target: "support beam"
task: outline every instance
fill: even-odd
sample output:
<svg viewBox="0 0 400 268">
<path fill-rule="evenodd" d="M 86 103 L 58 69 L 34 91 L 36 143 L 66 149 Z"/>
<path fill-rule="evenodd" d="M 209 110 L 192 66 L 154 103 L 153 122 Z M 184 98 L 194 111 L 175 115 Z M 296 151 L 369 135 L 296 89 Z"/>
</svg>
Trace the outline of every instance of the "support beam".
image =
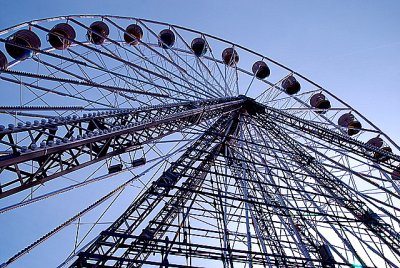
<svg viewBox="0 0 400 268">
<path fill-rule="evenodd" d="M 28 126 L 15 127 L 0 131 L 0 144 L 8 153 L 0 157 L 0 174 L 7 178 L 1 181 L 0 198 L 5 197 L 24 190 L 116 155 L 122 154 L 136 149 L 147 143 L 198 124 L 207 120 L 218 117 L 239 108 L 244 100 L 236 98 L 228 98 L 203 101 L 179 103 L 172 105 L 163 105 L 140 109 L 121 110 L 105 114 L 97 113 L 81 118 L 57 118 Z M 14 137 L 18 134 L 19 140 L 24 140 L 29 149 L 24 146 L 22 141 L 17 143 Z M 37 143 L 41 139 L 44 146 L 30 145 Z"/>
<path fill-rule="evenodd" d="M 295 156 L 292 161 L 298 162 L 299 166 L 311 175 L 315 177 L 317 182 L 330 194 L 335 197 L 334 200 L 337 204 L 348 210 L 354 217 L 358 221 L 363 224 L 377 237 L 382 241 L 384 245 L 391 249 L 395 255 L 400 256 L 400 234 L 395 230 L 368 207 L 363 200 L 360 199 L 358 195 L 348 189 L 341 180 L 335 177 L 311 156 L 298 142 L 294 140 L 280 129 L 276 123 L 270 119 L 265 118 L 261 119 L 259 117 L 260 124 L 266 127 L 269 133 L 275 138 L 284 146 L 291 149 Z"/>
<path fill-rule="evenodd" d="M 225 132 L 227 127 L 231 124 L 233 113 L 221 117 L 213 126 L 212 126 L 175 162 L 144 192 L 139 196 L 117 220 L 104 232 L 100 236 L 92 245 L 80 254 L 78 260 L 70 267 L 85 267 L 95 265 L 107 265 L 107 260 L 112 259 L 111 256 L 120 255 L 122 259 L 131 259 L 140 260 L 144 262 L 146 258 L 153 240 L 162 237 L 167 228 L 165 224 L 171 222 L 177 215 L 179 206 L 183 206 L 193 193 L 190 189 L 199 187 L 207 174 L 207 171 L 218 153 L 225 139 L 214 133 Z M 131 246 L 127 248 L 120 245 L 127 239 L 122 238 L 116 239 L 109 233 L 119 233 L 125 235 L 132 235 L 140 224 L 153 210 L 179 181 L 183 177 L 188 177 L 187 181 L 183 183 L 185 187 L 177 191 L 169 200 L 160 211 L 141 233 L 141 238 L 134 241 L 130 241 Z M 140 252 L 136 255 L 132 257 L 132 251 L 136 245 L 143 243 L 147 243 L 146 250 Z M 104 256 L 100 258 L 91 258 L 93 253 Z M 200 169 L 191 169 L 199 162 Z M 122 247 L 124 252 L 120 253 Z M 206 171 L 198 171 L 203 169 Z"/>
</svg>

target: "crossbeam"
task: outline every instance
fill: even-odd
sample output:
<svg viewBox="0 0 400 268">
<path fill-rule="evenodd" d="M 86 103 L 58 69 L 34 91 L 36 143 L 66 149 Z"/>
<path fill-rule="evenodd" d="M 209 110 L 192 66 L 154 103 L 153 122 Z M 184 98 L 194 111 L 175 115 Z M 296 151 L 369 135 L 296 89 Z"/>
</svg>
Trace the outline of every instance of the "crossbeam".
<svg viewBox="0 0 400 268">
<path fill-rule="evenodd" d="M 129 235 L 133 233 L 140 224 L 154 209 L 169 192 L 180 180 L 183 176 L 189 177 L 184 184 L 186 189 L 178 190 L 170 199 L 156 217 L 168 216 L 170 218 L 178 212 L 174 210 L 178 198 L 182 203 L 189 198 L 184 195 L 192 195 L 191 187 L 199 184 L 207 172 L 189 168 L 200 160 L 199 167 L 208 170 L 210 164 L 215 157 L 224 139 L 214 134 L 224 132 L 232 115 L 225 115 L 213 124 L 196 142 L 192 144 L 182 156 L 175 162 L 145 191 L 139 196 L 117 220 L 104 232 L 100 236 L 92 245 L 79 255 L 78 260 L 70 267 L 81 267 L 81 265 L 107 265 L 106 259 L 90 258 L 91 254 L 100 254 L 106 256 L 114 256 L 121 246 L 125 239 L 116 239 L 109 235 L 109 233 L 117 232 Z M 141 235 L 144 237 L 155 236 L 159 237 L 166 229 L 154 226 L 158 222 L 169 222 L 165 219 L 161 221 L 153 220 L 153 224 L 146 227 Z M 129 246 L 121 256 L 122 260 L 126 258 L 131 259 Z M 143 252 L 133 259 L 145 260 L 148 256 L 142 256 Z M 215 149 L 208 150 L 211 147 Z"/>
<path fill-rule="evenodd" d="M 239 108 L 243 100 L 238 98 L 225 98 L 220 99 L 155 106 L 149 108 L 121 110 L 104 114 L 97 113 L 77 118 L 55 118 L 41 123 L 36 122 L 32 125 L 13 127 L 0 131 L 0 143 L 3 149 L 4 155 L 0 156 L 0 174 L 7 178 L 1 182 L 0 191 L 0 199 L 90 165 L 113 156 L 135 150 L 142 145 L 216 117 Z M 16 134 L 21 141 L 25 137 L 26 146 L 21 142 L 16 141 Z M 40 146 L 35 145 L 41 138 L 43 141 Z"/>
</svg>

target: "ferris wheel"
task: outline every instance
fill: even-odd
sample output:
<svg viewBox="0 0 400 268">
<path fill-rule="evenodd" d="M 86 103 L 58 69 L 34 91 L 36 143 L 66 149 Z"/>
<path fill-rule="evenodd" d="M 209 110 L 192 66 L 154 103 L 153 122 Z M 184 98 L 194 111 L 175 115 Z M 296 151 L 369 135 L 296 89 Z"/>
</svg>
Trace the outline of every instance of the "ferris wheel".
<svg viewBox="0 0 400 268">
<path fill-rule="evenodd" d="M 63 202 L 58 210 L 65 210 L 61 221 L 45 232 L 35 233 L 36 238 L 11 256 L 1 256 L 2 268 L 10 265 L 54 239 L 67 228 L 73 231 L 72 244 L 58 244 L 65 257 L 59 260 L 60 267 L 394 267 L 400 267 L 400 165 L 399 146 L 367 118 L 331 92 L 300 74 L 266 56 L 235 43 L 188 28 L 150 20 L 119 16 L 77 15 L 31 21 L 0 31 L 0 147 L 0 221 L 12 213 L 42 203 Z M 124 206 L 112 206 L 124 192 L 135 193 L 124 196 Z M 104 222 L 104 216 L 117 210 L 112 221 Z M 4 224 L 1 232 L 8 232 Z M 93 223 L 84 225 L 88 218 Z"/>
</svg>

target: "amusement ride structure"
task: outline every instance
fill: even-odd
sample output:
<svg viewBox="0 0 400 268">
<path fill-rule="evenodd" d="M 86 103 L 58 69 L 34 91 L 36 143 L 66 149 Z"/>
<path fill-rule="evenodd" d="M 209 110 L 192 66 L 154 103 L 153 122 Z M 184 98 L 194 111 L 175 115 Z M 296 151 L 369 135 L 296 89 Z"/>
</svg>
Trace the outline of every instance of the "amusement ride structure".
<svg viewBox="0 0 400 268">
<path fill-rule="evenodd" d="M 0 106 L 0 216 L 79 190 L 90 201 L 92 190 L 84 192 L 89 186 L 115 180 L 117 186 L 66 218 L 50 231 L 37 234 L 37 240 L 12 256 L 2 256 L 0 267 L 7 267 L 66 228 L 76 228 L 75 249 L 60 262 L 60 267 L 293 267 L 400 267 L 400 147 L 362 114 L 321 86 L 270 58 L 239 45 L 208 34 L 174 25 L 142 19 L 113 16 L 66 16 L 28 22 L 0 31 L 0 85 L 2 89 Z M 81 220 L 131 186 L 140 187 L 136 195 L 131 195 L 122 213 L 111 222 L 100 226 L 103 231 L 82 238 Z M 112 202 L 105 212 L 113 209 Z"/>
</svg>

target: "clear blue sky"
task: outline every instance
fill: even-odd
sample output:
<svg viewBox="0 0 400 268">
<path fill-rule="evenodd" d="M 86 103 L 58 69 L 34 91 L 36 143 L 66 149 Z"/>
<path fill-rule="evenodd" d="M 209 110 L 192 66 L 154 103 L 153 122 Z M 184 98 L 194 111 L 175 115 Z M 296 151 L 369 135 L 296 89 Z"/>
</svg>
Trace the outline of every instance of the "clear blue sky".
<svg viewBox="0 0 400 268">
<path fill-rule="evenodd" d="M 204 0 L 200 1 L 177 0 L 159 1 L 151 0 L 123 1 L 119 0 L 105 1 L 101 0 L 83 1 L 74 0 L 56 1 L 37 0 L 33 1 L 19 0 L 2 0 L 0 11 L 0 29 L 25 21 L 46 17 L 71 14 L 108 14 L 130 16 L 158 20 L 189 27 L 233 41 L 270 57 L 282 63 L 317 82 L 350 104 L 388 134 L 395 142 L 400 143 L 399 105 L 400 99 L 400 1 L 346 0 L 281 0 L 269 1 L 265 0 L 233 1 Z M 6 232 L 0 216 L 0 262 L 22 248 L 51 227 L 34 229 L 24 232 L 18 231 L 18 226 L 7 226 L 16 234 L 21 233 L 32 234 L 23 243 L 7 241 L 1 238 L 1 233 Z M 14 267 L 34 267 L 37 260 L 44 257 L 40 250 L 27 261 L 18 262 Z M 46 218 L 58 213 L 52 210 L 43 212 L 42 223 L 35 223 L 45 225 Z M 35 215 L 30 214 L 21 219 L 28 220 Z M 58 243 L 54 242 L 52 247 L 57 247 Z M 50 261 L 49 268 L 55 264 Z M 49 226 L 54 226 L 59 220 Z"/>
</svg>

